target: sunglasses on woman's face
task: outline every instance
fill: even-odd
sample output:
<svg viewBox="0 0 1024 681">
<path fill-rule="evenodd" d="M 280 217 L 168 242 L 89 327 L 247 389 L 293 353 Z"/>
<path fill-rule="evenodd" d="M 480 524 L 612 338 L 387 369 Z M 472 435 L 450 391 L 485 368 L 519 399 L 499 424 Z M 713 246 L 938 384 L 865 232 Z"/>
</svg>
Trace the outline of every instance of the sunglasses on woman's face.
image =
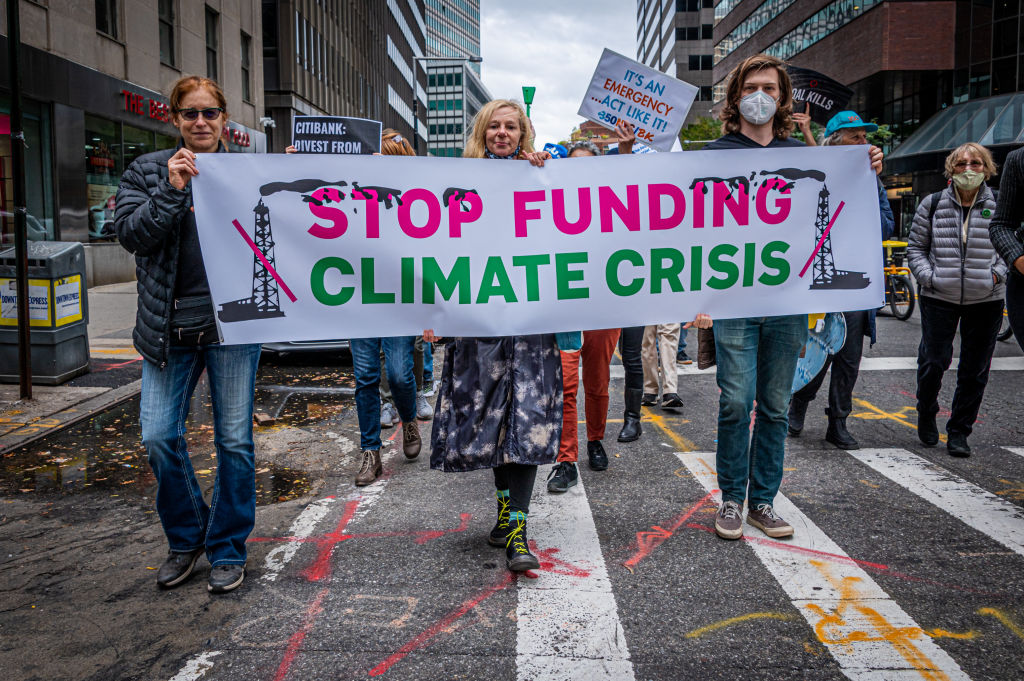
<svg viewBox="0 0 1024 681">
<path fill-rule="evenodd" d="M 224 109 L 219 107 L 212 107 L 199 110 L 192 108 L 175 110 L 175 113 L 179 115 L 187 121 L 196 121 L 201 114 L 203 118 L 209 121 L 216 120 L 223 113 Z"/>
</svg>

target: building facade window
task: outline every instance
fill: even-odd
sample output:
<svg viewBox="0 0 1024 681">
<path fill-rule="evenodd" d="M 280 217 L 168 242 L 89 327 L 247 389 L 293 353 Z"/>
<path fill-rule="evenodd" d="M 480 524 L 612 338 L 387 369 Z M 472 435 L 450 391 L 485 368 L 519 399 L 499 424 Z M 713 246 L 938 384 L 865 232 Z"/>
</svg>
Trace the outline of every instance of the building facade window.
<svg viewBox="0 0 1024 681">
<path fill-rule="evenodd" d="M 766 0 L 715 46 L 714 60 L 716 64 L 725 58 L 795 2 L 795 0 Z M 848 0 L 852 6 L 861 0 Z M 865 0 L 865 2 L 877 2 L 881 0 Z"/>
<path fill-rule="evenodd" d="M 27 235 L 30 240 L 51 240 L 55 239 L 53 176 L 53 166 L 51 150 L 50 108 L 25 98 L 23 102 L 23 126 L 26 148 L 24 152 L 27 219 Z M 0 134 L 0 230 L 4 246 L 13 243 L 14 228 L 13 217 L 13 162 L 10 134 Z M 10 130 L 10 100 L 0 94 L 0 129 Z"/>
<path fill-rule="evenodd" d="M 160 61 L 164 64 L 173 67 L 177 67 L 175 44 L 175 0 L 159 0 L 158 9 Z"/>
<path fill-rule="evenodd" d="M 128 165 L 141 155 L 162 149 L 173 148 L 177 142 L 175 137 L 138 128 L 92 115 L 85 114 L 85 168 L 86 192 L 89 215 L 89 236 L 92 241 L 114 239 L 113 222 L 116 194 L 121 176 Z"/>
<path fill-rule="evenodd" d="M 712 70 L 712 55 L 689 55 L 688 62 L 689 70 L 692 71 Z"/>
<path fill-rule="evenodd" d="M 115 39 L 119 39 L 118 22 L 119 17 L 118 8 L 118 0 L 95 0 L 96 28 L 99 32 L 103 33 Z"/>
<path fill-rule="evenodd" d="M 252 102 L 251 87 L 251 55 L 252 49 L 251 45 L 252 41 L 250 36 L 243 31 L 240 35 L 241 63 L 241 80 L 242 97 L 243 101 Z"/>
<path fill-rule="evenodd" d="M 803 22 L 766 50 L 767 54 L 786 60 L 799 53 L 863 14 L 877 5 L 881 4 L 882 0 L 835 0 Z M 793 0 L 768 0 L 768 1 L 785 2 Z"/>
<path fill-rule="evenodd" d="M 205 9 L 205 26 L 206 56 L 207 76 L 214 80 L 218 80 L 218 34 L 219 14 L 208 6 Z"/>
</svg>

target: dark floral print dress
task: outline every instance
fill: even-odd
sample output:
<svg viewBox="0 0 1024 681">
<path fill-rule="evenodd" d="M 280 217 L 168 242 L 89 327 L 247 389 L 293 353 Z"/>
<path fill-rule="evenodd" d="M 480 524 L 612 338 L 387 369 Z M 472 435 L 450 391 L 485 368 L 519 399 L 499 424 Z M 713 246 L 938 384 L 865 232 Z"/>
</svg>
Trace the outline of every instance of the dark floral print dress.
<svg viewBox="0 0 1024 681">
<path fill-rule="evenodd" d="M 562 377 L 559 351 L 553 334 L 484 338 L 460 338 L 447 344 L 431 439 L 431 468 L 452 472 L 496 467 L 508 463 L 545 465 L 555 461 L 561 436 L 562 420 Z"/>
</svg>

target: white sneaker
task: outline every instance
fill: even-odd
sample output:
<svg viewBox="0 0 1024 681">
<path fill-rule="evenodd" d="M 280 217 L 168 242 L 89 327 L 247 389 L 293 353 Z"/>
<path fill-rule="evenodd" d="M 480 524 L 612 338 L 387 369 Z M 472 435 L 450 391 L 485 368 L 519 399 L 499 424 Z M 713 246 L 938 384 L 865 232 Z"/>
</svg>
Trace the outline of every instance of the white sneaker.
<svg viewBox="0 0 1024 681">
<path fill-rule="evenodd" d="M 424 388 L 421 393 L 424 397 L 432 397 L 435 395 L 438 381 L 432 381 L 431 384 L 425 387 Z"/>
<path fill-rule="evenodd" d="M 389 402 L 382 405 L 380 415 L 382 428 L 391 428 L 400 420 L 396 410 L 392 404 Z"/>
<path fill-rule="evenodd" d="M 417 417 L 419 420 L 428 421 L 432 419 L 433 412 L 433 408 L 425 395 L 421 394 L 416 397 L 416 407 Z"/>
</svg>

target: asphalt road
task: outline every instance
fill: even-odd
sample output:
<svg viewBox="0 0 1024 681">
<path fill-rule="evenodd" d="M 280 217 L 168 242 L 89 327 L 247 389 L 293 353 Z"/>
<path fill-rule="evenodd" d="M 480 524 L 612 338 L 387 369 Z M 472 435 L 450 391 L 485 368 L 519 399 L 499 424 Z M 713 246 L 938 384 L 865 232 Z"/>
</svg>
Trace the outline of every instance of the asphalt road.
<svg viewBox="0 0 1024 681">
<path fill-rule="evenodd" d="M 213 598 L 205 592 L 206 564 L 181 588 L 163 593 L 152 583 L 165 548 L 152 508 L 152 480 L 140 455 L 132 405 L 4 459 L 0 513 L 0 667 L 22 679 L 343 679 L 373 677 L 400 679 L 1024 679 L 1024 432 L 1018 386 L 1024 374 L 1019 347 L 1002 343 L 973 437 L 971 459 L 955 459 L 918 443 L 914 422 L 914 357 L 919 331 L 916 317 L 906 323 L 881 317 L 878 344 L 866 353 L 850 427 L 863 449 L 848 454 L 824 443 L 823 395 L 811 406 L 803 436 L 788 441 L 785 477 L 776 507 L 797 529 L 792 540 L 773 541 L 747 524 L 744 541 L 724 542 L 713 534 L 717 392 L 713 374 L 680 376 L 683 410 L 647 409 L 641 441 L 616 444 L 623 381 L 614 378 L 607 446 L 612 466 L 598 474 L 581 465 L 581 484 L 562 495 L 549 495 L 538 477 L 529 529 L 543 566 L 535 575 L 514 579 L 504 570 L 503 553 L 484 542 L 495 516 L 490 473 L 444 474 L 428 470 L 427 455 L 406 463 L 395 441 L 386 446 L 385 476 L 367 489 L 352 486 L 358 452 L 350 369 L 343 364 L 305 366 L 297 360 L 262 367 L 256 409 L 278 419 L 257 431 L 261 494 L 245 586 L 233 594 Z M 210 422 L 201 407 L 191 423 L 198 468 L 209 471 Z M 949 372 L 940 403 L 948 408 L 956 375 Z"/>
</svg>

